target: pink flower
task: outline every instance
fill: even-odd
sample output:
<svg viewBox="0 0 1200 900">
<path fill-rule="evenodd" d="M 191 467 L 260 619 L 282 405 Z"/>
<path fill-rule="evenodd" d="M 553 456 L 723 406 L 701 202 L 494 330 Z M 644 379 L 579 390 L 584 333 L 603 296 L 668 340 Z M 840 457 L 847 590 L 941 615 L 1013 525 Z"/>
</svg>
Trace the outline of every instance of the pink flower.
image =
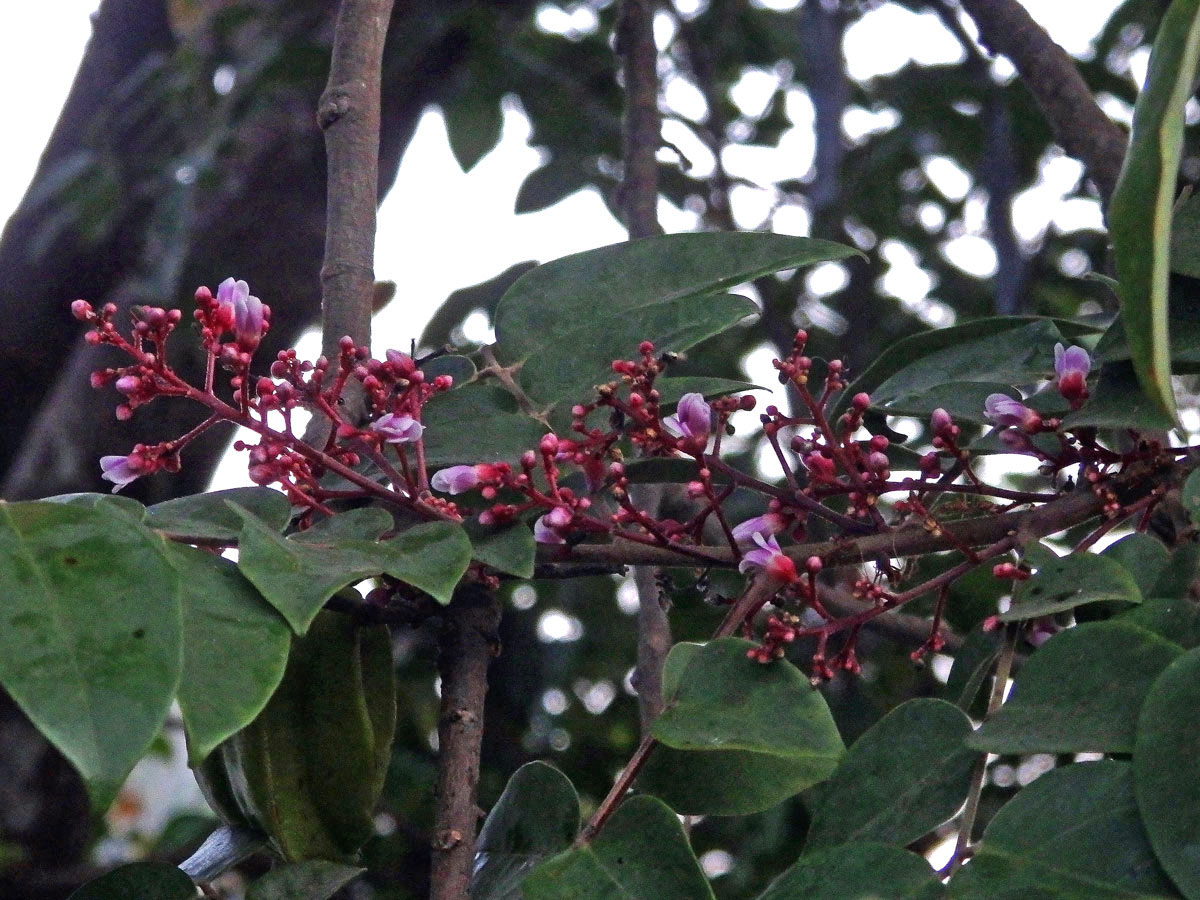
<svg viewBox="0 0 1200 900">
<path fill-rule="evenodd" d="M 1086 385 L 1086 380 L 1091 368 L 1091 360 L 1086 350 L 1078 346 L 1065 347 L 1059 342 L 1055 347 L 1055 368 L 1059 393 L 1072 404 L 1072 408 L 1079 408 L 1089 395 Z"/>
<path fill-rule="evenodd" d="M 676 413 L 663 419 L 663 425 L 676 436 L 699 441 L 705 441 L 711 430 L 712 418 L 712 409 L 700 393 L 687 393 L 682 396 L 678 403 Z"/>
<path fill-rule="evenodd" d="M 116 455 L 102 456 L 99 461 L 102 471 L 101 479 L 114 483 L 113 493 L 117 492 L 125 486 L 145 474 L 147 468 L 145 458 L 138 454 L 132 453 L 126 456 Z"/>
<path fill-rule="evenodd" d="M 745 573 L 761 571 L 776 580 L 788 584 L 796 582 L 799 577 L 794 562 L 782 552 L 774 536 L 766 538 L 756 532 L 752 539 L 759 549 L 751 550 L 745 554 L 739 564 L 739 572 Z"/>
<path fill-rule="evenodd" d="M 407 414 L 397 415 L 392 412 L 381 417 L 370 425 L 371 430 L 383 436 L 386 443 L 396 444 L 401 443 L 414 442 L 420 438 L 425 427 Z"/>
<path fill-rule="evenodd" d="M 1035 432 L 1041 425 L 1041 418 L 1039 414 L 1019 401 L 1013 399 L 1002 393 L 992 393 L 985 400 L 985 413 L 998 427 L 1016 426 L 1027 432 Z"/>
<path fill-rule="evenodd" d="M 269 318 L 269 308 L 257 297 L 250 295 L 247 282 L 229 277 L 219 285 L 216 298 L 224 312 L 223 319 L 234 332 L 236 341 L 241 349 L 251 353 L 258 345 L 265 331 Z"/>
<path fill-rule="evenodd" d="M 445 493 L 458 494 L 472 489 L 479 484 L 480 478 L 476 466 L 464 465 L 459 465 L 443 469 L 434 474 L 431 480 L 432 489 Z"/>
<path fill-rule="evenodd" d="M 755 536 L 772 537 L 786 529 L 786 518 L 778 513 L 767 513 L 762 515 L 749 519 L 732 528 L 732 535 L 739 546 L 752 546 L 755 542 Z"/>
<path fill-rule="evenodd" d="M 558 511 L 556 510 L 541 517 L 535 521 L 533 529 L 534 536 L 536 543 L 551 544 L 564 544 L 565 540 L 548 521 Z"/>
</svg>

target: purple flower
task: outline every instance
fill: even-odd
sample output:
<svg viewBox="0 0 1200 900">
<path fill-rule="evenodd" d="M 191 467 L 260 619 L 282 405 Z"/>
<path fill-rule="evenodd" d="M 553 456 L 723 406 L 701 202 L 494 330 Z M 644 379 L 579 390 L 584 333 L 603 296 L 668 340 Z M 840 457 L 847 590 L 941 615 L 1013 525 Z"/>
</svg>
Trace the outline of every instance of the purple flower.
<svg viewBox="0 0 1200 900">
<path fill-rule="evenodd" d="M 414 442 L 420 438 L 425 427 L 407 414 L 398 415 L 390 412 L 369 425 L 371 429 L 383 436 L 386 443 L 396 444 L 401 443 Z M 437 477 L 435 476 L 435 487 Z"/>
<path fill-rule="evenodd" d="M 480 479 L 476 466 L 464 465 L 459 465 L 443 469 L 434 474 L 431 480 L 431 485 L 433 489 L 444 493 L 457 494 L 470 490 L 478 485 Z"/>
<path fill-rule="evenodd" d="M 1026 431 L 1035 431 L 1041 426 L 1041 418 L 1039 414 L 1019 401 L 1013 399 L 1002 393 L 992 393 L 985 400 L 985 413 L 997 426 L 1002 427 L 1016 426 Z"/>
<path fill-rule="evenodd" d="M 1078 346 L 1065 347 L 1059 342 L 1055 347 L 1055 368 L 1059 393 L 1072 404 L 1072 408 L 1078 408 L 1088 396 L 1086 380 L 1091 368 L 1091 360 L 1086 350 Z"/>
<path fill-rule="evenodd" d="M 687 393 L 682 396 L 678 403 L 676 413 L 663 419 L 663 425 L 676 436 L 699 441 L 706 440 L 711 430 L 712 409 L 700 393 Z"/>
<path fill-rule="evenodd" d="M 219 285 L 216 298 L 219 304 L 224 307 L 239 346 L 247 352 L 253 351 L 258 345 L 265 332 L 270 310 L 257 297 L 250 295 L 247 282 L 229 277 Z"/>
<path fill-rule="evenodd" d="M 145 459 L 139 455 L 131 454 L 127 456 L 115 455 L 102 456 L 99 461 L 102 471 L 101 479 L 114 483 L 113 493 L 117 492 L 126 485 L 145 474 Z"/>
<path fill-rule="evenodd" d="M 546 521 L 558 511 L 556 510 L 537 519 L 534 524 L 533 531 L 535 542 L 546 544 L 563 544 L 566 540 Z"/>
<path fill-rule="evenodd" d="M 774 579 L 786 583 L 795 583 L 799 577 L 794 563 L 791 558 L 783 554 L 774 536 L 765 538 L 759 533 L 754 533 L 753 540 L 759 549 L 748 551 L 739 563 L 739 571 L 744 574 L 752 572 L 762 571 Z"/>
<path fill-rule="evenodd" d="M 762 515 L 749 519 L 732 528 L 732 535 L 739 546 L 752 546 L 755 542 L 755 536 L 771 537 L 783 531 L 786 526 L 786 519 L 778 513 L 767 513 Z"/>
</svg>

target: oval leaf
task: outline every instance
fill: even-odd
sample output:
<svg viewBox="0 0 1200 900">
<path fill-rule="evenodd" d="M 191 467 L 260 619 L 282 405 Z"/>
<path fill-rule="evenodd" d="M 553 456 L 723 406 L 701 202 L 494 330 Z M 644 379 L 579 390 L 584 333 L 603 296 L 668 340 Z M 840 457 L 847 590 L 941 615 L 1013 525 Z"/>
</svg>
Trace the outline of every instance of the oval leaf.
<svg viewBox="0 0 1200 900">
<path fill-rule="evenodd" d="M 865 900 L 869 898 L 887 898 L 891 900 L 936 900 L 945 896 L 945 889 L 925 859 L 906 850 L 877 843 L 861 842 L 807 854 L 772 882 L 758 900 Z"/>
<path fill-rule="evenodd" d="M 252 513 L 277 533 L 286 527 L 291 515 L 291 508 L 286 496 L 279 491 L 263 487 L 242 487 L 232 489 L 182 497 L 148 507 L 146 511 L 146 524 L 174 536 L 213 540 L 235 540 L 241 531 L 241 520 L 226 502 L 232 502 Z"/>
<path fill-rule="evenodd" d="M 1192 92 L 1200 51 L 1200 0 L 1175 0 L 1162 19 L 1152 52 L 1145 85 L 1135 106 L 1130 144 L 1121 174 L 1111 200 L 1108 216 L 1114 259 L 1121 288 L 1122 317 L 1135 371 L 1145 394 L 1166 417 L 1175 420 L 1175 402 L 1171 383 L 1168 302 L 1170 240 L 1176 180 L 1182 148 L 1185 106 Z"/>
<path fill-rule="evenodd" d="M 1153 683 L 1139 716 L 1133 758 L 1137 803 L 1157 858 L 1186 896 L 1200 897 L 1200 774 L 1197 770 L 1197 734 L 1196 711 L 1200 706 L 1200 649 L 1193 649 L 1168 666 Z"/>
<path fill-rule="evenodd" d="M 1184 651 L 1181 647 L 1138 627 L 1116 622 L 1100 622 L 1081 625 L 1061 632 L 1031 656 L 1019 673 L 1008 701 L 969 738 L 967 744 L 979 750 L 998 753 L 1132 752 L 1138 712 L 1154 678 Z"/>
<path fill-rule="evenodd" d="M 178 577 L 168 561 L 161 538 L 115 506 L 101 503 L 91 507 L 32 502 L 0 505 L 0 624 L 0 681 L 50 743 L 63 752 L 88 783 L 97 807 L 107 806 L 126 775 L 156 736 L 176 691 L 182 667 L 182 622 Z"/>
<path fill-rule="evenodd" d="M 569 850 L 542 863 L 521 884 L 526 900 L 713 900 L 712 891 L 693 854 L 678 818 L 664 803 L 651 797 L 636 796 L 623 803 L 590 846 Z"/>
<path fill-rule="evenodd" d="M 216 745 L 253 720 L 263 707 L 283 677 L 291 636 L 287 622 L 270 606 L 230 560 L 186 546 L 168 545 L 168 554 L 182 582 L 184 663 L 178 698 L 187 732 L 190 761 L 195 764 L 203 760 Z"/>
<path fill-rule="evenodd" d="M 954 816 L 965 800 L 977 754 L 962 745 L 971 730 L 971 722 L 961 710 L 939 699 L 914 699 L 895 708 L 855 741 L 822 792 L 813 814 L 804 853 L 833 846 L 871 840 L 903 846 L 913 842 Z"/>
<path fill-rule="evenodd" d="M 668 749 L 652 758 L 637 786 L 662 796 L 684 814 L 741 814 L 765 809 L 830 776 L 844 749 L 826 702 L 797 668 L 785 662 L 764 665 L 746 658 L 752 643 L 728 637 L 704 645 L 679 644 L 670 651 L 664 674 L 666 706 L 652 728 L 653 735 Z"/>
<path fill-rule="evenodd" d="M 510 779 L 503 793 L 489 814 L 479 834 L 469 895 L 476 900 L 523 900 L 519 884 L 535 865 L 544 859 L 569 847 L 579 828 L 579 800 L 574 788 L 566 777 L 553 766 L 535 761 L 522 766 Z"/>
<path fill-rule="evenodd" d="M 1017 588 L 1010 609 L 997 618 L 1002 622 L 1017 621 L 1069 610 L 1084 604 L 1102 601 L 1121 601 L 1140 604 L 1142 598 L 1137 582 L 1127 569 L 1114 558 L 1087 553 L 1077 553 L 1047 561 L 1038 567 L 1037 571 Z"/>
<path fill-rule="evenodd" d="M 950 882 L 950 896 L 956 900 L 992 900 L 1027 897 L 1061 900 L 1145 900 L 1177 896 L 1153 856 L 1135 804 L 1131 765 L 1122 762 L 1100 761 L 1070 765 L 1052 770 L 1021 790 L 991 821 L 971 862 Z"/>
<path fill-rule="evenodd" d="M 196 887 L 188 876 L 178 868 L 163 862 L 138 862 L 119 867 L 99 878 L 87 883 L 71 894 L 68 900 L 146 900 L 192 900 L 196 895 Z"/>
</svg>

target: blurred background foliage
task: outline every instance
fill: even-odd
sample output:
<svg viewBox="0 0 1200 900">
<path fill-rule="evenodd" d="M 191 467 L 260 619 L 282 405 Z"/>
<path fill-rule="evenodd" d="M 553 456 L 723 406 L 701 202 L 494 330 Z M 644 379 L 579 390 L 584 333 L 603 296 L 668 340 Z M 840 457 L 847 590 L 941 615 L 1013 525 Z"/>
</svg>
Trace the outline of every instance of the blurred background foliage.
<svg viewBox="0 0 1200 900">
<path fill-rule="evenodd" d="M 1116 298 L 1088 273 L 1107 271 L 1100 203 L 1077 164 L 1062 155 L 1031 97 L 1004 61 L 989 57 L 953 0 L 762 3 L 745 0 L 675 0 L 658 14 L 665 143 L 659 154 L 662 195 L 703 229 L 773 229 L 848 242 L 866 253 L 868 265 L 827 263 L 816 270 L 761 279 L 750 288 L 762 305 L 762 320 L 694 350 L 675 373 L 743 378 L 742 359 L 763 346 L 786 348 L 797 326 L 809 327 L 814 357 L 844 357 L 855 372 L 905 334 L 998 313 L 1111 315 Z M 151 300 L 185 306 L 194 286 L 230 271 L 279 295 L 267 354 L 289 344 L 316 321 L 324 208 L 323 146 L 312 114 L 325 81 L 334 3 L 306 0 L 104 0 L 81 72 L 30 191 L 0 240 L 0 302 L 10 326 L 0 338 L 0 458 L 9 499 L 99 488 L 95 457 L 180 429 L 191 413 L 155 404 L 131 427 L 111 422 L 110 407 L 87 388 L 86 372 L 102 365 L 80 341 L 65 302 L 76 296 L 127 306 Z M 621 90 L 611 46 L 614 3 L 441 0 L 397 7 L 385 59 L 381 191 L 390 187 L 421 113 L 438 106 L 459 165 L 473 167 L 500 139 L 503 108 L 522 110 L 544 159 L 512 200 L 519 213 L 542 209 L 583 188 L 595 188 L 613 209 L 620 175 Z M 558 765 L 594 805 L 637 741 L 637 709 L 631 690 L 636 592 L 631 579 L 597 578 L 504 586 L 503 653 L 491 669 L 480 805 L 487 809 L 517 766 L 536 757 Z M 77 780 L 4 698 L 0 710 L 0 896 L 59 897 L 94 870 L 98 845 Z M 370 874 L 354 895 L 406 900 L 426 895 L 436 712 L 433 633 L 396 635 L 402 698 L 398 738 L 376 840 L 365 851 Z M 747 897 L 797 857 L 808 819 L 802 797 L 756 816 L 695 821 L 692 838 L 720 898 Z M 915 668 L 907 656 L 916 643 L 874 632 L 863 639 L 864 674 L 823 686 L 848 743 L 894 705 L 914 696 L 945 696 L 946 666 Z M 957 62 L 931 67 L 914 62 L 865 80 L 850 77 L 844 35 L 861 17 L 890 5 L 938 19 L 962 48 Z M 1126 0 L 1077 62 L 1108 115 L 1127 124 L 1136 92 L 1133 63 L 1144 60 L 1165 1 Z M 660 585 L 677 639 L 700 639 L 721 616 L 712 595 L 736 590 L 726 576 L 681 569 L 663 573 Z M 452 294 L 420 339 L 428 347 L 461 342 L 466 317 L 491 308 L 515 274 Z M 219 436 L 199 449 L 182 476 L 140 488 L 148 502 L 203 489 L 223 447 Z M 204 821 L 188 813 L 129 849 L 175 861 L 204 833 Z M 949 620 L 965 636 L 991 608 L 964 579 Z M 1053 223 L 1019 208 L 1043 196 L 1065 199 L 1075 215 Z M 789 164 L 751 173 L 744 160 L 764 148 L 794 152 Z M 989 785 L 978 827 L 1018 778 Z M 1181 172 L 1200 176 L 1200 155 L 1191 129 Z M 975 634 L 965 646 L 985 659 L 987 640 Z M 1029 761 L 1007 760 L 1011 775 Z"/>
</svg>

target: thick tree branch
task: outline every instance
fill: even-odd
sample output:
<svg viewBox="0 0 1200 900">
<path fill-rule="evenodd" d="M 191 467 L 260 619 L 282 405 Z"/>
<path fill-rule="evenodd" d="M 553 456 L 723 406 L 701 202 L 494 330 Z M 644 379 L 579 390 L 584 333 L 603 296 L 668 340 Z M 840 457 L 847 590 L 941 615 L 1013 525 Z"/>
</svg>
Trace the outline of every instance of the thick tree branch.
<svg viewBox="0 0 1200 900">
<path fill-rule="evenodd" d="M 438 669 L 441 679 L 441 699 L 438 728 L 439 744 L 434 831 L 432 845 L 431 900 L 467 900 L 475 853 L 476 824 L 480 814 L 477 799 L 488 665 L 498 651 L 499 606 L 494 595 L 478 585 L 461 586 L 445 613 L 439 643 Z"/>
<path fill-rule="evenodd" d="M 382 51 L 394 0 L 342 0 L 337 20 L 328 85 L 318 104 L 317 121 L 324 133 L 328 168 L 326 244 L 322 269 L 322 352 L 328 359 L 337 359 L 339 339 L 348 334 L 358 345 L 369 345 L 374 281 L 373 267 L 378 193 Z"/>
<path fill-rule="evenodd" d="M 1128 142 L 1124 131 L 1107 117 L 1099 107 L 1069 54 L 1059 46 L 1016 0 L 961 0 L 962 6 L 976 23 L 983 43 L 992 51 L 1009 57 L 1050 123 L 1056 139 L 1069 154 L 1082 162 L 1106 203 L 1116 186 Z"/>
</svg>

